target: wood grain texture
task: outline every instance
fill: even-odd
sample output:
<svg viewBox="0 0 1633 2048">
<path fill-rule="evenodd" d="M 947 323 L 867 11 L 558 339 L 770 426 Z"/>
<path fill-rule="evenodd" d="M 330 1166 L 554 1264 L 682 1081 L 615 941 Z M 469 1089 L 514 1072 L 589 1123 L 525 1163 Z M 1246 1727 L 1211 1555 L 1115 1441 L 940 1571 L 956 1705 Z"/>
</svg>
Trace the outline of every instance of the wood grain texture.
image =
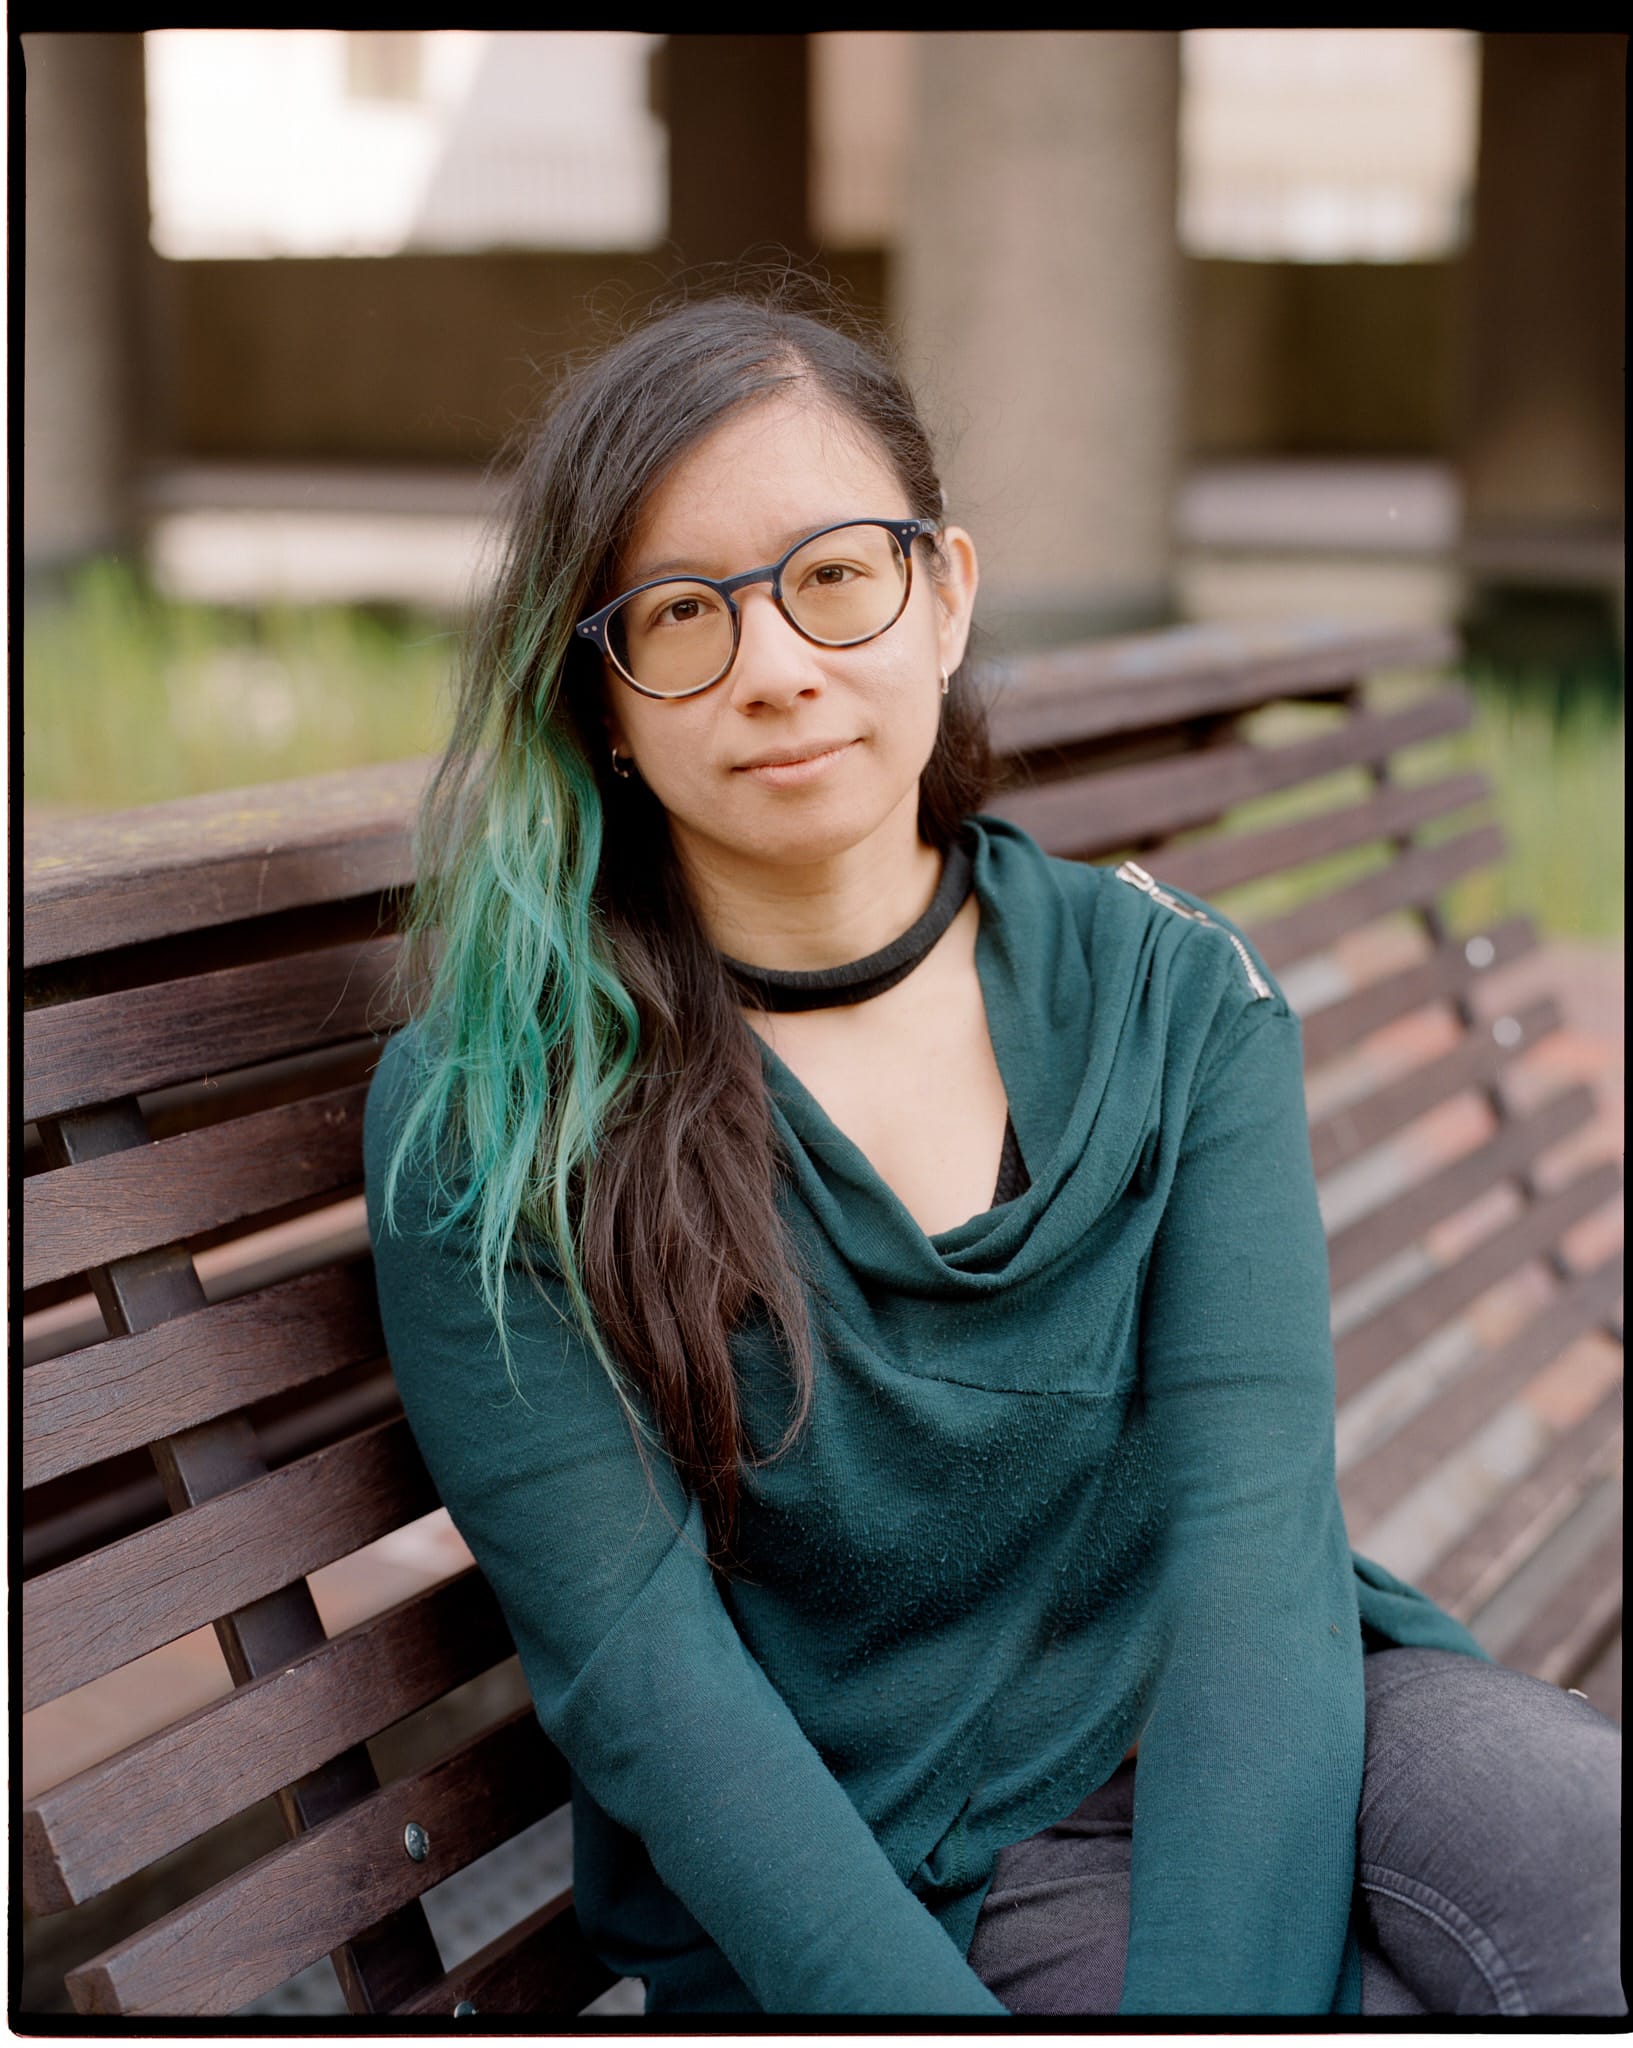
<svg viewBox="0 0 1633 2048">
<path fill-rule="evenodd" d="M 396 2008 L 396 2016 L 451 2017 L 462 2000 L 475 2007 L 474 2016 L 567 2015 L 579 2013 L 617 1979 L 588 1949 L 568 1889 L 481 1949 L 440 1982 Z"/>
<path fill-rule="evenodd" d="M 29 1367 L 22 1376 L 22 1479 L 28 1488 L 320 1378 L 384 1352 L 371 1265 L 356 1259 L 186 1314 L 130 1336 L 113 1338 Z"/>
<path fill-rule="evenodd" d="M 34 1286 L 292 1204 L 362 1184 L 362 1120 L 367 1085 L 359 1084 L 320 1096 L 280 1106 L 80 1165 L 35 1175 L 23 1187 L 24 1285 Z"/>
<path fill-rule="evenodd" d="M 1314 813 L 1281 825 L 1248 832 L 1228 832 L 1163 851 L 1159 880 L 1209 898 L 1267 876 L 1293 873 L 1311 861 L 1354 850 L 1381 840 L 1407 836 L 1425 824 L 1487 800 L 1491 792 L 1484 777 L 1470 773 L 1419 785 L 1391 784 L 1364 802 Z"/>
<path fill-rule="evenodd" d="M 382 1916 L 423 1893 L 560 1804 L 567 1791 L 566 1772 L 529 1709 L 521 1711 L 417 1775 L 398 1781 L 255 1863 L 68 1975 L 70 1994 L 79 2013 L 226 2015 L 265 1993 Z M 417 1822 L 428 1836 L 428 1854 L 417 1863 L 404 1852 L 404 1828 Z"/>
<path fill-rule="evenodd" d="M 356 896 L 412 881 L 410 834 L 413 811 L 432 764 L 422 759 L 192 797 L 141 809 L 54 822 L 26 834 L 21 865 L 25 968 L 292 908 Z"/>
<path fill-rule="evenodd" d="M 293 1661 L 37 1796 L 23 1812 L 24 1893 L 31 1910 L 48 1913 L 82 1902 L 508 1657 L 513 1649 L 494 1597 L 479 1573 L 471 1568 L 364 1621 Z"/>
<path fill-rule="evenodd" d="M 1407 746 L 1463 728 L 1472 714 L 1463 690 L 1449 687 L 1395 712 L 1360 712 L 1329 730 L 1275 748 L 1238 741 L 1139 765 L 1004 790 L 985 807 L 1028 831 L 1051 853 L 1087 859 L 1135 843 L 1208 824 L 1239 804 L 1309 782 L 1346 768 L 1380 764 Z"/>
<path fill-rule="evenodd" d="M 1280 916 L 1256 921 L 1250 931 L 1267 964 L 1275 973 L 1330 947 L 1341 938 L 1400 910 L 1432 904 L 1454 881 L 1500 859 L 1505 844 L 1499 827 L 1490 824 L 1426 848 L 1417 848 L 1391 859 L 1371 874 L 1305 902 Z"/>
<path fill-rule="evenodd" d="M 399 1020 L 387 996 L 401 941 L 390 937 L 113 993 L 31 1011 L 25 1015 L 23 1117 L 33 1120 L 381 1030 Z"/>
<path fill-rule="evenodd" d="M 1386 668 L 1437 668 L 1457 654 L 1456 637 L 1443 629 L 1336 627 L 1318 622 L 1246 624 L 1212 623 L 1075 646 L 1015 660 L 998 671 L 1007 682 L 994 699 L 994 742 L 1003 754 L 1019 754 L 1106 734 L 1139 731 L 1227 711 L 1247 710 L 1279 698 L 1333 694 Z"/>
<path fill-rule="evenodd" d="M 245 1607 L 439 1505 L 404 1421 L 394 1420 L 304 1458 L 26 1583 L 21 1593 L 25 1712 L 231 1611 Z"/>
</svg>

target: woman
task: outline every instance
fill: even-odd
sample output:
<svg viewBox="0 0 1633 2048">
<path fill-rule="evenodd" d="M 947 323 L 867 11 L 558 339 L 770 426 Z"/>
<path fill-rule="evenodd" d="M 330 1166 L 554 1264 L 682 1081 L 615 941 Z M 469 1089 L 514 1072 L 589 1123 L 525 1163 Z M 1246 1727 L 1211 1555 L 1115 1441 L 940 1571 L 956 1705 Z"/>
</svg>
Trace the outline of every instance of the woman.
<svg viewBox="0 0 1633 2048">
<path fill-rule="evenodd" d="M 1306 1141 L 1298 1023 L 1252 947 L 1207 906 L 1045 856 L 1022 832 L 981 816 L 984 724 L 963 668 L 978 574 L 973 541 L 945 519 L 931 451 L 905 390 L 877 353 L 830 323 L 732 298 L 654 318 L 565 382 L 522 467 L 508 557 L 474 647 L 454 741 L 431 796 L 417 918 L 436 944 L 422 1016 L 386 1050 L 368 1106 L 367 1173 L 382 1313 L 407 1412 L 439 1489 L 504 1607 L 542 1723 L 572 1766 L 577 1911 L 606 1962 L 647 1982 L 649 2012 L 1618 2010 L 1607 1822 L 1616 1732 L 1584 1703 L 1488 1665 L 1462 1628 L 1348 1548 L 1335 1488 L 1326 1264 Z M 1574 1842 L 1571 1885 L 1548 1843 Z"/>
</svg>

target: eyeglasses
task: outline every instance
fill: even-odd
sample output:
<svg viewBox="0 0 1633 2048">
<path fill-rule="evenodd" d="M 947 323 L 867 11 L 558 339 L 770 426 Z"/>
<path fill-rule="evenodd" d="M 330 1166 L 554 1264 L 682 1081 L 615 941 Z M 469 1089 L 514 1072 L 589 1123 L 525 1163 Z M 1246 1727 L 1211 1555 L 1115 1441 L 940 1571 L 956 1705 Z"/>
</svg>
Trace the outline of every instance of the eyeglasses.
<svg viewBox="0 0 1633 2048">
<path fill-rule="evenodd" d="M 756 583 L 770 582 L 774 602 L 789 625 L 806 640 L 826 648 L 863 644 L 890 629 L 905 609 L 911 589 L 913 541 L 935 535 L 936 521 L 869 519 L 826 527 L 797 542 L 780 560 L 722 580 L 694 576 L 660 578 L 637 586 L 578 623 L 576 633 L 596 645 L 628 685 L 653 698 L 680 698 L 698 694 L 720 681 L 730 669 L 740 643 L 740 616 L 734 593 Z"/>
</svg>

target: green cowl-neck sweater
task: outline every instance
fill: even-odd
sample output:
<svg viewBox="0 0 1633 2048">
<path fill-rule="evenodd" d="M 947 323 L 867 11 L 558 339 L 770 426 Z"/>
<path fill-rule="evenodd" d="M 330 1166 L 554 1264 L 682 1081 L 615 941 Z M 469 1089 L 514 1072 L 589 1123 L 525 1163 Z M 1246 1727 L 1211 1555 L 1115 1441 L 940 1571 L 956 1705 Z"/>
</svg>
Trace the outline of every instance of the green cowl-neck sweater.
<svg viewBox="0 0 1633 2048">
<path fill-rule="evenodd" d="M 646 1979 L 649 2012 L 1000 2014 L 964 1958 L 998 1850 L 1064 1817 L 1140 1742 L 1124 2013 L 1322 2014 L 1358 2009 L 1359 1968 L 1350 1926 L 1363 1739 L 1363 1648 L 1422 1643 L 1481 1655 L 1472 1638 L 1425 1599 L 1349 1550 L 1335 1483 L 1328 1275 L 1307 1139 L 1298 1019 L 1217 911 L 1204 923 L 1100 868 L 1056 860 L 1004 821 L 973 821 L 980 977 L 991 1037 L 1031 1185 L 1022 1196 L 931 1239 L 769 1048 L 763 1066 L 789 1171 L 784 1206 L 810 1273 L 818 1374 L 811 1424 L 790 1453 L 749 1476 L 741 1519 L 742 1571 L 722 1586 L 707 1569 L 700 1513 L 661 1465 L 654 1499 L 612 1391 L 575 1328 L 557 1281 L 509 1291 L 518 1396 L 508 1384 L 461 1236 L 426 1233 L 426 1179 L 404 1179 L 396 1233 L 383 1232 L 378 1192 L 413 1070 L 418 1026 L 391 1042 L 370 1093 L 365 1152 L 382 1316 L 409 1421 L 444 1500 L 503 1605 L 542 1724 L 573 1769 L 576 1906 L 590 1939 L 614 1970 Z M 757 1441 L 776 1439 L 787 1382 L 763 1328 L 748 1328 L 735 1349 Z"/>
</svg>

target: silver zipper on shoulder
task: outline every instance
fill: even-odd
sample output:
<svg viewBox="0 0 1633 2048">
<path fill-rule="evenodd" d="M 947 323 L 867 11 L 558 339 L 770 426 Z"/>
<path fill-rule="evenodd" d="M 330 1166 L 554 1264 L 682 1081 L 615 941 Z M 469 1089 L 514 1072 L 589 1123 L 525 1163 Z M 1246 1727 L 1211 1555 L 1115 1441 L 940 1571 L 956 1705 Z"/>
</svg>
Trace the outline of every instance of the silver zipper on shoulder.
<svg viewBox="0 0 1633 2048">
<path fill-rule="evenodd" d="M 1115 871 L 1116 878 L 1127 882 L 1183 918 L 1220 929 L 1206 914 L 1183 903 L 1160 885 L 1143 867 L 1131 860 L 1125 860 Z M 1256 1000 L 1270 998 L 1272 991 L 1245 946 L 1235 933 L 1225 930 L 1224 935 L 1234 947 L 1242 963 Z"/>
</svg>

